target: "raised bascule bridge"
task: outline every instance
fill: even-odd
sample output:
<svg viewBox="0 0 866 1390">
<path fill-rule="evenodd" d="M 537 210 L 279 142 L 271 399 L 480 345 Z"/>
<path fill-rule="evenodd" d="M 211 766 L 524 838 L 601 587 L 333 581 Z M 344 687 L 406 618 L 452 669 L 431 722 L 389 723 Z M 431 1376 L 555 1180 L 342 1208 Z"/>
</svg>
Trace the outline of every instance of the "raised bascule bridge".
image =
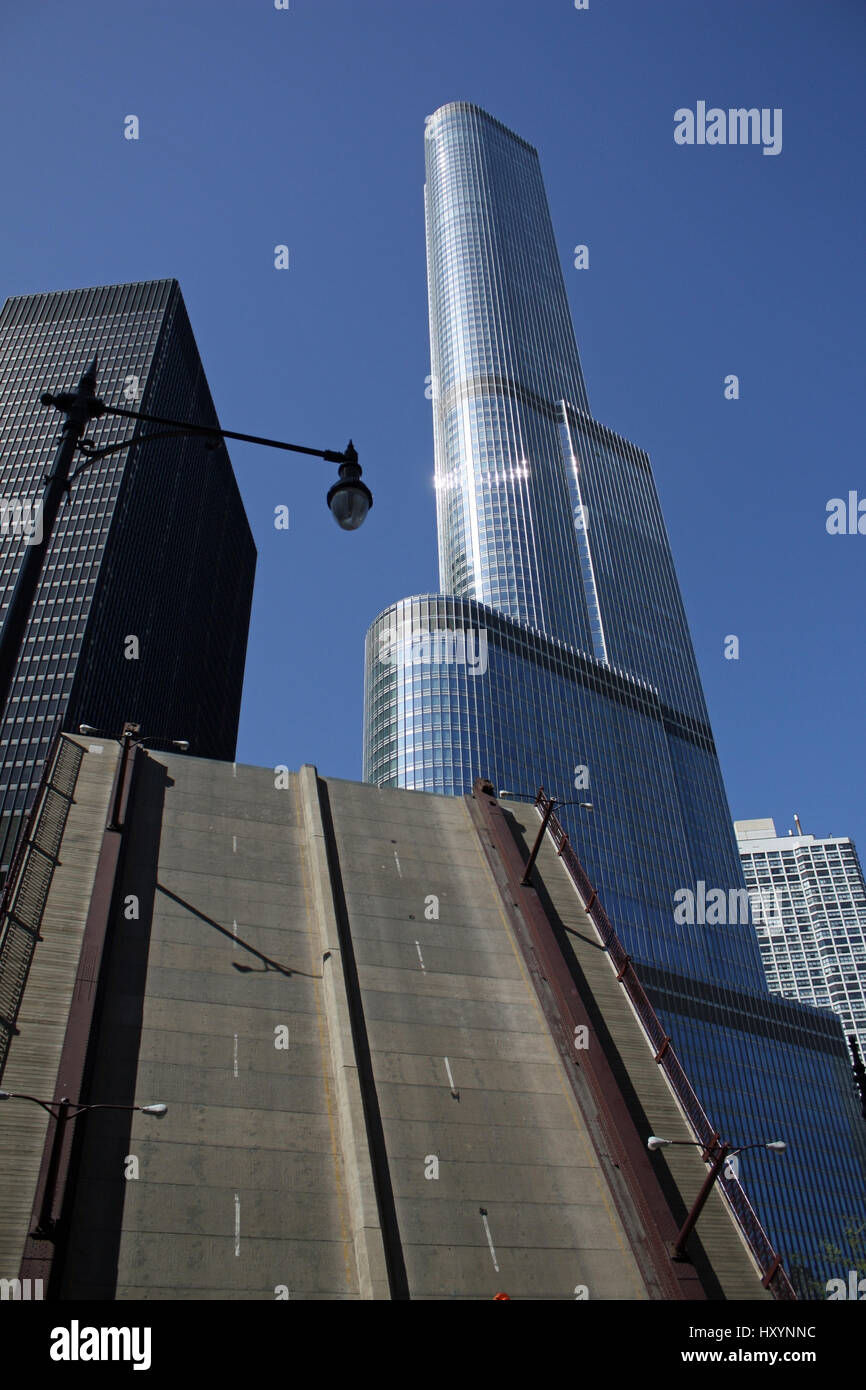
<svg viewBox="0 0 866 1390">
<path fill-rule="evenodd" d="M 720 1174 L 678 1258 L 674 1250 L 719 1142 L 639 981 L 543 791 L 535 804 L 504 803 L 482 779 L 469 796 L 445 797 L 321 777 L 311 765 L 295 773 L 199 759 L 63 734 L 52 752 L 24 846 L 9 875 L 0 927 L 4 1092 L 71 1103 L 61 1122 L 19 1098 L 0 1106 L 0 1266 L 57 1299 L 329 1299 L 744 1300 L 794 1297 L 792 1287 L 737 1177 Z M 650 1151 L 651 1135 L 681 1142 Z"/>
</svg>

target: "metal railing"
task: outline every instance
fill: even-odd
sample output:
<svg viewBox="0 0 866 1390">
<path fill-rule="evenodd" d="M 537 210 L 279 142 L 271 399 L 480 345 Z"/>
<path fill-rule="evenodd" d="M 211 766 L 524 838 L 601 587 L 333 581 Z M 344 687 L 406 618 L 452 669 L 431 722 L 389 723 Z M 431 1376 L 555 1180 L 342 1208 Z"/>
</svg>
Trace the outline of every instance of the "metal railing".
<svg viewBox="0 0 866 1390">
<path fill-rule="evenodd" d="M 711 1123 L 698 1098 L 655 1011 L 640 982 L 633 965 L 555 813 L 551 810 L 547 826 L 559 856 L 565 864 L 616 970 L 617 978 L 625 990 L 654 1050 L 656 1062 L 662 1067 L 698 1141 L 710 1152 L 721 1138 Z M 761 1271 L 763 1283 L 777 1300 L 796 1300 L 797 1295 L 739 1180 L 733 1177 L 719 1185 Z M 540 787 L 534 804 L 543 815 L 553 802 Z"/>
<path fill-rule="evenodd" d="M 11 1042 L 17 1031 L 17 1019 L 39 936 L 42 919 L 84 751 L 80 745 L 58 733 L 52 741 L 34 803 L 23 824 L 0 900 L 0 1079 L 4 1071 Z"/>
</svg>

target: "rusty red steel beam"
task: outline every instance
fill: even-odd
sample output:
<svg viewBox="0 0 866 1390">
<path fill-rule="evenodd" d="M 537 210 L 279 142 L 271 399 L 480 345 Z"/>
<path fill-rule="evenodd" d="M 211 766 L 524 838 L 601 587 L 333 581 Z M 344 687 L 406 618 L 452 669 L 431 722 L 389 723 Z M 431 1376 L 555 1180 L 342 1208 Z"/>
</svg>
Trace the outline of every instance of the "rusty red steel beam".
<svg viewBox="0 0 866 1390">
<path fill-rule="evenodd" d="M 537 962 L 533 961 L 519 930 L 515 932 L 532 976 L 541 1005 L 556 1038 L 574 1094 L 609 1182 L 619 1169 L 630 1201 L 625 1201 L 614 1180 L 610 1189 L 648 1289 L 655 1284 L 662 1299 L 704 1300 L 707 1296 L 694 1265 L 673 1260 L 671 1253 L 678 1229 L 640 1134 L 534 887 L 522 885 L 525 867 L 519 850 L 493 793 L 493 785 L 481 777 L 475 781 L 471 807 L 478 807 L 477 819 L 488 835 L 479 837 L 487 855 L 492 845 L 505 872 L 509 897 L 502 895 L 514 923 L 512 904 L 519 906 Z M 569 1043 L 578 1028 L 586 1028 L 589 1046 L 582 1049 L 579 1063 Z M 545 979 L 552 993 L 557 1016 L 551 1017 L 550 1003 L 542 984 Z M 586 1086 L 581 1084 L 581 1075 L 588 1087 L 592 1103 L 588 1114 Z"/>
<path fill-rule="evenodd" d="M 80 1104 L 88 1047 L 94 1025 L 98 988 L 108 934 L 124 832 L 105 826 L 85 925 L 55 1087 L 55 1098 L 67 1098 L 74 1105 Z M 47 1296 L 52 1296 L 51 1281 L 54 1271 L 64 1209 L 76 1120 L 63 1121 L 53 1117 L 49 1121 L 42 1156 L 29 1229 L 21 1261 L 20 1278 L 41 1279 Z M 121 826 L 125 822 L 137 752 L 135 744 L 121 749 L 108 806 L 121 806 Z M 46 1216 L 56 1224 L 53 1235 L 43 1237 L 35 1234 Z"/>
<path fill-rule="evenodd" d="M 628 955 L 585 872 L 542 787 L 536 797 L 536 808 L 547 816 L 548 830 L 597 930 L 612 960 L 617 966 L 617 980 L 623 985 L 656 1052 L 655 1059 L 664 1071 L 697 1136 L 704 1145 L 716 1143 L 719 1138 L 686 1075 L 673 1046 L 643 988 Z M 726 1181 L 722 1194 L 732 1211 L 762 1272 L 762 1282 L 777 1300 L 796 1301 L 797 1296 L 782 1265 L 780 1256 L 774 1249 L 738 1179 Z"/>
</svg>

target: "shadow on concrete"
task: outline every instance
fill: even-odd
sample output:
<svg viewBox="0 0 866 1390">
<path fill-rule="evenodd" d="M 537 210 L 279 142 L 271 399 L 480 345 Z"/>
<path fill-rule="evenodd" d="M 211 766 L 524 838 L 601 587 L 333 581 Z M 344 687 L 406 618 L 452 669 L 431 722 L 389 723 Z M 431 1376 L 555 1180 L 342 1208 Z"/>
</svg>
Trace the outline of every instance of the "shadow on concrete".
<svg viewBox="0 0 866 1390">
<path fill-rule="evenodd" d="M 162 814 L 166 788 L 172 784 L 165 767 L 155 759 L 138 759 L 128 805 L 122 855 L 110 909 L 105 955 L 99 981 L 94 1027 L 81 1095 L 88 1103 L 135 1104 L 145 991 L 155 896 Z M 59 1289 L 48 1294 L 63 1299 L 114 1300 L 123 1215 L 131 1156 L 143 1160 L 131 1147 L 132 1111 L 91 1111 L 76 1121 L 70 1168 L 70 1189 L 74 1195 L 63 1247 L 58 1249 Z M 138 899 L 138 918 L 127 919 L 124 905 L 132 894 Z M 150 1103 L 160 1097 L 146 1097 L 137 1103 Z"/>
<path fill-rule="evenodd" d="M 157 883 L 156 890 L 173 901 L 212 928 L 229 939 L 232 943 L 241 947 L 263 963 L 261 969 L 232 962 L 234 968 L 240 973 L 266 973 L 270 971 L 278 972 L 288 977 L 295 975 L 313 979 L 320 979 L 324 976 L 301 970 L 296 967 L 289 967 L 271 959 L 228 929 L 161 884 Z"/>
</svg>

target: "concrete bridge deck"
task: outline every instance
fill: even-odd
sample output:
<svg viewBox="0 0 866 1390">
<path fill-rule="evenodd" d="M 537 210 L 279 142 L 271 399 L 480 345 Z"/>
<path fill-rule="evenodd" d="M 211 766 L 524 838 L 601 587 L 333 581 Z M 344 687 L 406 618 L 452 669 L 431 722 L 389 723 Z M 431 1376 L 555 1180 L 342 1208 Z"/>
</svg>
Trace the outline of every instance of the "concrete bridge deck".
<svg viewBox="0 0 866 1390">
<path fill-rule="evenodd" d="M 538 892 L 517 893 L 508 847 L 472 798 L 444 798 L 318 777 L 313 767 L 289 774 L 158 753 L 136 754 L 123 837 L 106 828 L 117 756 L 114 745 L 92 753 L 85 738 L 82 770 L 3 1087 L 52 1096 L 65 1021 L 76 1012 L 75 943 L 64 937 L 64 920 L 103 930 L 105 949 L 81 1095 L 125 1105 L 167 1102 L 165 1117 L 97 1110 L 78 1121 L 62 1190 L 62 1240 L 27 1245 L 50 1274 L 52 1295 L 68 1299 L 473 1299 L 620 1300 L 766 1297 L 745 1244 L 718 1194 L 702 1217 L 692 1265 L 675 1269 L 665 1246 L 707 1171 L 695 1150 L 675 1149 L 651 1159 L 636 1151 L 650 1131 L 688 1138 L 683 1118 L 561 861 L 547 844 L 539 856 Z M 12 1101 L 0 1111 L 0 1159 L 19 1156 L 0 1197 L 0 1238 L 8 1264 L 25 1243 L 47 1116 Z M 575 993 L 593 1021 L 596 1071 L 567 1056 L 532 936 L 541 929 L 560 942 Z M 539 821 L 532 807 L 508 812 L 512 850 L 524 858 Z M 601 1077 L 610 1095 L 597 1105 L 587 1081 Z M 108 854 L 118 864 L 108 892 L 100 876 Z"/>
</svg>

